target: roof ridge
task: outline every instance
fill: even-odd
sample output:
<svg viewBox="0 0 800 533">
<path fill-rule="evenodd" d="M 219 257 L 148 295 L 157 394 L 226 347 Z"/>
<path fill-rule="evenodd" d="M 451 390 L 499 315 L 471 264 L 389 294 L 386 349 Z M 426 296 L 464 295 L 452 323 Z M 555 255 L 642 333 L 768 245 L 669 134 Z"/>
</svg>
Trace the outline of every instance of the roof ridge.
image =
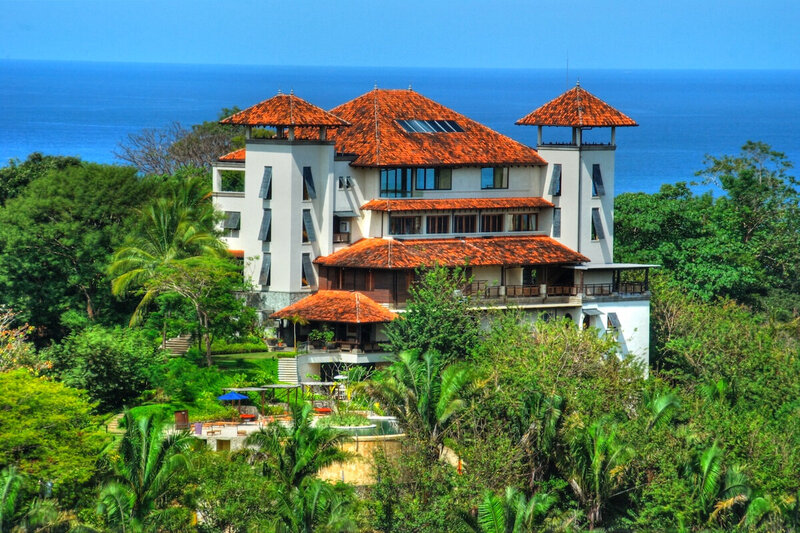
<svg viewBox="0 0 800 533">
<path fill-rule="evenodd" d="M 379 123 L 379 108 L 378 101 L 377 84 L 374 91 L 373 101 L 374 105 L 374 125 L 375 129 L 376 151 L 376 162 L 379 166 L 381 163 L 381 159 L 380 155 L 381 147 L 381 143 Z"/>
</svg>

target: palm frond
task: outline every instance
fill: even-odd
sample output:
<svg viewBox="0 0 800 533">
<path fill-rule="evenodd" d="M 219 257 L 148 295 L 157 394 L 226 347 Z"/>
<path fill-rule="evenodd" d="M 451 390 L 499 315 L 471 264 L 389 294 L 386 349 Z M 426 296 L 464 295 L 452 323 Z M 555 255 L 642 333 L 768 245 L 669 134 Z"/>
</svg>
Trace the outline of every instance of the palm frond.
<svg viewBox="0 0 800 533">
<path fill-rule="evenodd" d="M 478 523 L 484 533 L 505 533 L 506 528 L 504 504 L 503 500 L 497 496 L 492 492 L 486 492 L 484 499 L 478 507 Z"/>
</svg>

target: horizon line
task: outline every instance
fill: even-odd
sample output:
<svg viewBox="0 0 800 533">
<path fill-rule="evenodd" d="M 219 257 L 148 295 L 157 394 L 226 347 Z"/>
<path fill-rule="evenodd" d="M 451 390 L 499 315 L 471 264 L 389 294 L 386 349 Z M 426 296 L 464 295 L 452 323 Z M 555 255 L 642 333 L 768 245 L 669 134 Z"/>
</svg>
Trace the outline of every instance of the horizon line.
<svg viewBox="0 0 800 533">
<path fill-rule="evenodd" d="M 564 67 L 496 67 L 478 66 L 472 67 L 389 65 L 328 65 L 294 64 L 229 63 L 216 63 L 184 62 L 108 60 L 74 59 L 58 59 L 0 58 L 0 63 L 6 62 L 55 63 L 73 63 L 103 65 L 146 65 L 169 66 L 247 67 L 284 68 L 343 69 L 366 69 L 373 68 L 423 70 L 448 70 L 455 71 L 459 70 L 530 71 L 563 71 Z M 740 67 L 734 68 L 718 67 L 597 67 L 575 66 L 571 65 L 570 70 L 599 71 L 695 71 L 718 72 L 800 72 L 800 68 L 774 68 Z"/>
</svg>

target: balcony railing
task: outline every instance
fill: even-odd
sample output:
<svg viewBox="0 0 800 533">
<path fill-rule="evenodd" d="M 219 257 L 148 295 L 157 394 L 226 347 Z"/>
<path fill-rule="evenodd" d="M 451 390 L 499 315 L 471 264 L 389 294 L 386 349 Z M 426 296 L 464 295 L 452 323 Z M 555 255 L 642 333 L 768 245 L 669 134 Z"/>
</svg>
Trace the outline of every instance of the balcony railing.
<svg viewBox="0 0 800 533">
<path fill-rule="evenodd" d="M 466 296 L 470 296 L 477 299 L 500 299 L 552 297 L 571 297 L 582 296 L 589 297 L 610 296 L 615 294 L 622 295 L 633 295 L 646 293 L 649 289 L 647 282 L 621 282 L 616 287 L 611 283 L 575 285 L 546 285 L 544 292 L 541 285 L 491 285 L 485 280 L 476 280 L 464 287 L 461 292 Z"/>
<path fill-rule="evenodd" d="M 333 243 L 350 243 L 350 233 L 348 232 L 346 233 L 334 233 L 333 236 Z"/>
</svg>

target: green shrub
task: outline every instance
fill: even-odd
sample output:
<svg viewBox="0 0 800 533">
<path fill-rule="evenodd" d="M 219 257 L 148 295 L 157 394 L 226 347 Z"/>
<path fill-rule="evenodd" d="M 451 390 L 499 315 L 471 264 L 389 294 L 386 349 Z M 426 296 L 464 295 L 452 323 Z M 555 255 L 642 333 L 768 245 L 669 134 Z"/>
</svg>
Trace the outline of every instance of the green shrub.
<svg viewBox="0 0 800 533">
<path fill-rule="evenodd" d="M 99 409 L 103 412 L 115 411 L 126 405 L 131 405 L 151 384 L 155 371 L 166 358 L 165 354 L 157 349 L 144 331 L 118 327 L 112 329 L 99 326 L 92 326 L 66 337 L 60 344 L 54 345 L 45 351 L 45 357 L 53 362 L 53 373 L 70 386 L 87 390 L 91 398 L 99 403 Z"/>
<path fill-rule="evenodd" d="M 335 426 L 366 426 L 372 424 L 367 417 L 363 415 L 355 413 L 338 413 L 328 416 L 319 418 L 317 424 L 324 427 Z"/>
<path fill-rule="evenodd" d="M 226 354 L 249 353 L 268 352 L 268 347 L 261 341 L 233 343 L 227 343 L 223 341 L 215 341 L 211 347 L 212 354 Z"/>
</svg>

